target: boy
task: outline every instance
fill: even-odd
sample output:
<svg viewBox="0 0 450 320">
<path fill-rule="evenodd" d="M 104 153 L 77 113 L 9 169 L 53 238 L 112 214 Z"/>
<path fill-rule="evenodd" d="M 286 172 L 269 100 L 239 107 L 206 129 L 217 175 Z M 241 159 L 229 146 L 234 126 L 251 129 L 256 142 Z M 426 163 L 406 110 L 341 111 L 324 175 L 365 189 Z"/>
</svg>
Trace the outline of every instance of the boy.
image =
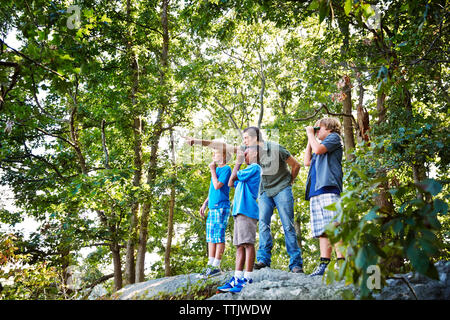
<svg viewBox="0 0 450 320">
<path fill-rule="evenodd" d="M 207 278 L 220 274 L 220 264 L 225 248 L 225 232 L 228 222 L 230 210 L 229 191 L 228 181 L 231 175 L 231 167 L 225 164 L 231 159 L 231 153 L 225 151 L 214 149 L 213 154 L 213 160 L 209 165 L 211 175 L 211 179 L 208 196 L 200 209 L 200 214 L 204 219 L 207 205 L 209 210 L 206 222 L 206 240 L 208 244 L 208 263 L 206 268 L 200 277 Z"/>
<path fill-rule="evenodd" d="M 326 225 L 332 222 L 337 223 L 335 216 L 335 212 L 323 208 L 339 200 L 342 189 L 342 181 L 343 177 L 342 168 L 342 164 L 343 144 L 340 136 L 341 126 L 339 120 L 332 118 L 324 118 L 316 122 L 315 128 L 310 126 L 306 127 L 308 142 L 305 152 L 304 161 L 304 166 L 310 166 L 307 181 L 305 199 L 310 201 L 310 205 L 311 227 L 313 236 L 319 238 L 320 254 L 320 264 L 310 276 L 314 276 L 323 275 L 330 261 L 332 250 L 331 244 L 325 233 L 325 229 Z M 344 260 L 343 255 L 338 251 L 336 245 L 336 253 L 338 260 Z M 316 140 L 321 140 L 321 144 Z"/>
<path fill-rule="evenodd" d="M 234 229 L 233 243 L 236 247 L 235 275 L 224 285 L 217 288 L 219 292 L 229 292 L 236 293 L 240 292 L 247 283 L 252 283 L 252 275 L 255 258 L 255 247 L 256 229 L 259 216 L 259 211 L 257 201 L 261 179 L 262 170 L 259 164 L 259 146 L 249 146 L 244 153 L 241 149 L 237 150 L 237 161 L 227 185 L 236 187 L 233 206 Z M 247 166 L 244 170 L 239 170 L 244 160 L 244 156 Z M 244 265 L 247 266 L 244 273 Z"/>
</svg>

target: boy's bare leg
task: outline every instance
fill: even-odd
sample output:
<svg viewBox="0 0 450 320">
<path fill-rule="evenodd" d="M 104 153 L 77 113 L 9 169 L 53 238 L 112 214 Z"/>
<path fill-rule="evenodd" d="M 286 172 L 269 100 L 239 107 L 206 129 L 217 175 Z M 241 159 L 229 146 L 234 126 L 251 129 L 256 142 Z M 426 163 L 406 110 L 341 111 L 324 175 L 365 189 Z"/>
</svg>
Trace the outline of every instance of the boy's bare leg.
<svg viewBox="0 0 450 320">
<path fill-rule="evenodd" d="M 235 270 L 242 271 L 243 271 L 246 258 L 246 251 L 244 246 L 240 245 L 236 247 L 236 255 Z"/>
<path fill-rule="evenodd" d="M 320 256 L 322 258 L 326 258 L 330 259 L 331 258 L 332 248 L 331 244 L 329 240 L 326 236 L 320 236 L 319 238 Z"/>
<path fill-rule="evenodd" d="M 245 257 L 246 271 L 248 272 L 252 272 L 253 270 L 255 259 L 255 246 L 252 244 L 246 244 L 245 247 Z"/>
<path fill-rule="evenodd" d="M 217 250 L 217 244 L 215 243 L 208 243 L 208 257 L 211 258 L 215 258 Z"/>
<path fill-rule="evenodd" d="M 218 243 L 216 244 L 215 255 L 215 259 L 221 260 L 225 249 L 225 243 Z"/>
</svg>

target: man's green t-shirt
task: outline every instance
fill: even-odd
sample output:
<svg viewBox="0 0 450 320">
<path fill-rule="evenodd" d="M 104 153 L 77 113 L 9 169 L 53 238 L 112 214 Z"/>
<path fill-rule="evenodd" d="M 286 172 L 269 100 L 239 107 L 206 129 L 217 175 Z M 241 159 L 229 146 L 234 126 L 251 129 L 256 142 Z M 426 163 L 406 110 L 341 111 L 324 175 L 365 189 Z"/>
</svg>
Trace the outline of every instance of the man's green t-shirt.
<svg viewBox="0 0 450 320">
<path fill-rule="evenodd" d="M 264 191 L 268 197 L 272 197 L 276 195 L 285 188 L 290 185 L 291 179 L 291 173 L 285 160 L 291 156 L 290 152 L 280 145 L 278 143 L 265 141 L 260 156 L 260 164 L 263 170 L 263 173 L 261 183 L 260 193 L 261 195 Z"/>
</svg>

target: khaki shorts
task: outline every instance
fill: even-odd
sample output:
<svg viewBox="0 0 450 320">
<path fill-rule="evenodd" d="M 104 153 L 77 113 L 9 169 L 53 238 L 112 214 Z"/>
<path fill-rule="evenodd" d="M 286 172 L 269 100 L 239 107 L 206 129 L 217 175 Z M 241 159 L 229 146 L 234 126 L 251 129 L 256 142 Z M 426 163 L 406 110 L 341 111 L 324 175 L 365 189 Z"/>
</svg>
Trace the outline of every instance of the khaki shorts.
<svg viewBox="0 0 450 320">
<path fill-rule="evenodd" d="M 236 246 L 246 244 L 254 244 L 256 240 L 256 236 L 257 220 L 248 217 L 242 214 L 237 214 L 239 215 L 234 216 L 234 227 L 233 244 Z"/>
</svg>

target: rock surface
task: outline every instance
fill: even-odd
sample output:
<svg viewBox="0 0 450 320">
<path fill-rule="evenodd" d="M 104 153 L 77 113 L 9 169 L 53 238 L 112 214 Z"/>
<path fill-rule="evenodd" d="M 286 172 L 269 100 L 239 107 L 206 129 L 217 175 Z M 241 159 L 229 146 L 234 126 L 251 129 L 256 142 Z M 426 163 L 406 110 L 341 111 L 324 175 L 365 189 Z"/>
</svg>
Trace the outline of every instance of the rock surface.
<svg viewBox="0 0 450 320">
<path fill-rule="evenodd" d="M 328 285 L 319 277 L 310 277 L 304 274 L 298 274 L 270 268 L 263 269 L 254 271 L 253 283 L 245 287 L 239 294 L 223 293 L 213 295 L 209 300 L 336 300 L 343 299 L 342 294 L 345 290 L 350 290 L 358 299 L 358 289 L 351 285 L 346 287 L 343 281 Z M 387 284 L 379 294 L 373 294 L 377 300 L 414 300 L 415 296 L 402 277 L 406 278 L 408 282 L 413 289 L 418 299 L 423 300 L 432 300 L 439 299 L 450 300 L 450 262 L 441 261 L 436 264 L 439 274 L 440 280 L 433 280 L 415 273 L 409 273 L 405 275 L 398 275 L 396 279 L 387 279 Z M 126 286 L 115 294 L 116 298 L 125 300 L 134 299 L 167 299 L 178 294 L 207 285 L 221 285 L 232 276 L 232 272 L 226 272 L 219 276 L 206 281 L 198 278 L 198 274 L 181 275 L 150 280 L 145 282 Z"/>
</svg>

